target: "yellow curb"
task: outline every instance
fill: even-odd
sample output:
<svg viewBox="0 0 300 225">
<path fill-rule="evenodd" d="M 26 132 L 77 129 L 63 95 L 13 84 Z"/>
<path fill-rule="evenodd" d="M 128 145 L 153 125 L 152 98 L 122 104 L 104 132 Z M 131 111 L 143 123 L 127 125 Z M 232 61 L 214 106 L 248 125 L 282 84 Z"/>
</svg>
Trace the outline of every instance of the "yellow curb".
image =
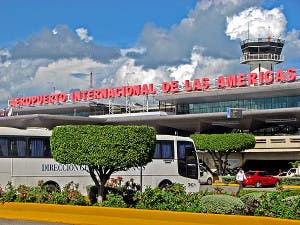
<svg viewBox="0 0 300 225">
<path fill-rule="evenodd" d="M 283 188 L 286 189 L 300 189 L 300 186 L 294 186 L 284 185 Z"/>
<path fill-rule="evenodd" d="M 51 204 L 19 203 L 5 203 L 0 206 L 0 218 L 19 220 L 28 220 L 49 222 L 64 223 L 78 225 L 95 225 L 99 224 L 104 225 L 108 224 L 129 225 L 135 224 L 144 225 L 190 225 L 230 225 L 234 224 L 253 225 L 300 225 L 300 221 L 294 220 L 280 219 L 263 217 L 247 216 L 240 216 L 196 213 L 178 212 L 152 210 L 112 208 L 105 207 L 85 206 L 56 205 Z"/>
</svg>

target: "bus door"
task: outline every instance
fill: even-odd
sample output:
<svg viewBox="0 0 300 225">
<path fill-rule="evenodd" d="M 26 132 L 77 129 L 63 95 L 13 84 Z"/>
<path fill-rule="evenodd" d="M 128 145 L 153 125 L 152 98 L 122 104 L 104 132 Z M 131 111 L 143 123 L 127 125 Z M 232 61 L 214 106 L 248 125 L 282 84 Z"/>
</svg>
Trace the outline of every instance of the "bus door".
<svg viewBox="0 0 300 225">
<path fill-rule="evenodd" d="M 178 160 L 178 171 L 179 175 L 186 179 L 186 190 L 189 192 L 194 192 L 199 191 L 200 186 L 198 167 L 198 159 L 194 146 L 192 142 L 182 141 L 178 141 L 177 145 L 178 149 L 177 148 Z"/>
</svg>

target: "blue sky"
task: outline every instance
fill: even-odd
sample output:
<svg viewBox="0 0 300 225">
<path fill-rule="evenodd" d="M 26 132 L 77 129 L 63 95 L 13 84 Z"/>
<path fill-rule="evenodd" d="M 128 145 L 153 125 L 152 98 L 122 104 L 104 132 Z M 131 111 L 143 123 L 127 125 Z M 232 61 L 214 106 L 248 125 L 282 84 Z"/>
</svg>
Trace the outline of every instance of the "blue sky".
<svg viewBox="0 0 300 225">
<path fill-rule="evenodd" d="M 247 33 L 247 24 L 249 24 L 251 37 L 265 37 L 269 35 L 287 40 L 284 50 L 286 61 L 277 67 L 282 68 L 294 67 L 300 70 L 300 14 L 300 1 L 294 0 L 267 0 L 263 1 L 255 0 L 248 1 L 238 0 L 150 0 L 112 0 L 108 1 L 100 0 L 2 0 L 0 4 L 0 26 L 2 30 L 0 37 L 0 105 L 12 97 L 38 95 L 50 93 L 55 85 L 56 92 L 65 92 L 73 88 L 89 89 L 89 73 L 93 71 L 95 88 L 106 87 L 113 87 L 124 84 L 157 83 L 169 80 L 183 80 L 204 77 L 214 77 L 218 75 L 244 72 L 249 70 L 248 66 L 238 64 L 241 53 L 239 42 Z"/>
<path fill-rule="evenodd" d="M 0 35 L 0 43 L 7 44 L 12 44 L 19 40 L 25 40 L 33 34 L 46 27 L 50 28 L 60 24 L 66 24 L 73 30 L 79 27 L 84 27 L 88 29 L 94 37 L 96 42 L 100 44 L 111 45 L 116 45 L 120 47 L 130 47 L 130 45 L 134 45 L 145 23 L 153 23 L 162 28 L 169 28 L 174 24 L 179 23 L 196 4 L 197 0 L 162 0 L 145 1 L 137 0 L 111 0 L 107 1 L 103 0 L 79 0 L 75 1 L 71 0 L 48 0 L 44 1 L 36 0 L 8 0 L 0 2 L 0 13 L 3 20 L 0 21 L 1 28 L 6 31 Z"/>
</svg>

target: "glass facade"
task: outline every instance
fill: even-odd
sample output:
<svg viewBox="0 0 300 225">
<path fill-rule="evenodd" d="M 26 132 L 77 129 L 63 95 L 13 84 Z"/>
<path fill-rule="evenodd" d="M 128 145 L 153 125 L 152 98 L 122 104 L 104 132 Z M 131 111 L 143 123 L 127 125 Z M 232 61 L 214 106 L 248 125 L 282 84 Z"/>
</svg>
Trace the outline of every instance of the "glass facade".
<svg viewBox="0 0 300 225">
<path fill-rule="evenodd" d="M 226 112 L 227 108 L 242 108 L 246 110 L 253 110 L 274 109 L 283 108 L 300 107 L 300 96 L 284 96 L 282 97 L 259 98 L 255 99 L 243 99 L 227 101 L 211 102 L 204 103 L 182 104 L 178 104 L 176 107 L 176 114 L 190 114 L 209 113 L 222 112 Z"/>
</svg>

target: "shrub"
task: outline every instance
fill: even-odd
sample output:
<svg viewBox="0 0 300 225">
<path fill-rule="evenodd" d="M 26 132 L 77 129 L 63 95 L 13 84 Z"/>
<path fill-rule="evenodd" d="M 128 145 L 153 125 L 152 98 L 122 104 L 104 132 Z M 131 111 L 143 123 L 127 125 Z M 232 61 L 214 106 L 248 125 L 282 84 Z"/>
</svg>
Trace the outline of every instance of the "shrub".
<svg viewBox="0 0 300 225">
<path fill-rule="evenodd" d="M 259 216 L 275 217 L 279 218 L 294 219 L 300 219 L 300 209 L 299 211 L 300 203 L 300 199 L 296 200 L 294 204 L 292 205 L 286 204 L 288 203 L 283 200 L 285 199 L 287 194 L 284 192 L 271 192 L 267 194 L 262 199 L 260 206 L 255 210 L 254 215 Z"/>
<path fill-rule="evenodd" d="M 12 202 L 16 199 L 17 193 L 16 189 L 13 187 L 15 186 L 13 186 L 11 181 L 9 181 L 5 187 L 4 192 L 2 189 L 1 202 Z"/>
<path fill-rule="evenodd" d="M 80 184 L 76 184 L 72 181 L 65 185 L 62 191 L 63 192 L 55 192 L 51 194 L 53 195 L 52 198 L 48 201 L 51 203 L 61 204 L 78 205 L 86 205 L 86 202 L 83 195 L 78 191 L 79 185 Z"/>
<path fill-rule="evenodd" d="M 163 189 L 156 188 L 152 189 L 150 188 L 146 188 L 144 192 L 137 192 L 137 193 L 134 198 L 137 202 L 136 204 L 136 208 L 149 209 L 165 210 L 180 211 L 186 211 L 189 204 L 189 198 L 187 198 L 187 194 L 186 194 L 184 186 L 180 184 L 174 184 L 172 185 L 168 185 Z"/>
<path fill-rule="evenodd" d="M 300 219 L 300 195 L 296 196 L 290 196 L 286 198 L 283 199 L 283 203 L 289 206 L 290 208 L 291 206 L 291 211 L 294 211 L 294 218 L 296 219 Z"/>
<path fill-rule="evenodd" d="M 22 202 L 43 203 L 48 203 L 49 193 L 44 185 L 44 187 L 40 186 L 35 187 L 31 187 L 23 185 L 19 185 L 16 190 L 16 197 L 15 201 L 18 202 Z"/>
<path fill-rule="evenodd" d="M 185 211 L 198 213 L 201 212 L 202 212 L 202 208 L 200 202 L 199 204 L 200 199 L 204 196 L 211 195 L 214 193 L 210 191 L 200 191 L 202 192 L 194 193 L 188 193 L 187 196 L 185 207 Z"/>
<path fill-rule="evenodd" d="M 117 177 L 119 178 L 112 178 L 107 182 L 105 186 L 103 199 L 104 201 L 106 200 L 106 196 L 109 194 L 119 195 L 123 197 L 124 202 L 129 206 L 134 206 L 135 204 L 134 196 L 139 189 L 140 191 L 140 185 L 136 184 L 132 178 L 123 185 L 122 182 L 122 177 Z M 87 191 L 91 206 L 97 203 L 98 190 L 96 186 L 94 185 L 89 185 L 91 186 L 87 186 Z"/>
<path fill-rule="evenodd" d="M 287 205 L 291 206 L 295 205 L 300 198 L 300 196 L 290 196 L 288 197 L 283 199 L 283 202 Z"/>
<path fill-rule="evenodd" d="M 296 189 L 292 190 L 288 189 L 284 189 L 286 190 L 283 190 L 281 194 L 282 194 L 284 198 L 291 196 L 295 196 L 300 195 L 300 189 Z"/>
<path fill-rule="evenodd" d="M 113 194 L 107 194 L 106 196 L 106 200 L 103 201 L 101 205 L 102 206 L 111 207 L 126 208 L 127 206 L 127 205 L 123 199 L 123 196 L 116 194 L 117 195 Z"/>
<path fill-rule="evenodd" d="M 261 204 L 262 198 L 266 193 L 264 192 L 253 192 L 244 195 L 240 197 L 241 201 L 244 202 L 247 208 L 247 214 L 249 215 L 253 215 L 255 211 L 256 208 Z"/>
<path fill-rule="evenodd" d="M 244 214 L 245 210 L 246 210 L 246 206 L 239 198 L 227 195 L 209 195 L 202 197 L 199 202 L 201 206 L 202 210 L 202 212 L 206 213 L 225 214 Z"/>
<path fill-rule="evenodd" d="M 280 176 L 282 177 L 278 177 L 282 179 L 282 184 L 285 185 L 296 185 L 294 186 L 300 185 L 300 177 L 286 177 Z"/>
<path fill-rule="evenodd" d="M 231 176 L 227 175 L 228 176 L 221 176 L 222 180 L 223 183 L 228 184 L 232 184 L 236 183 L 236 177 L 235 176 Z"/>
</svg>

